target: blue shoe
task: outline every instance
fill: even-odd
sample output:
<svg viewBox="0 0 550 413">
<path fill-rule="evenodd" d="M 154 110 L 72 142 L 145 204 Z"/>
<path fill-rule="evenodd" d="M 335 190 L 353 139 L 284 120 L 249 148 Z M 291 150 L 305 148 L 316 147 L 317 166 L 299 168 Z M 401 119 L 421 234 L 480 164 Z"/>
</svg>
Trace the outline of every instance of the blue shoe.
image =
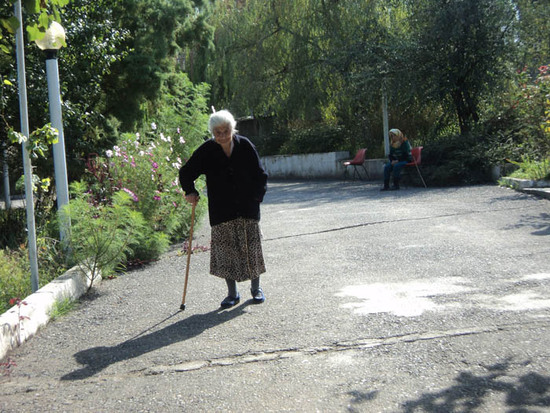
<svg viewBox="0 0 550 413">
<path fill-rule="evenodd" d="M 238 295 L 235 297 L 231 296 L 227 296 L 221 303 L 221 307 L 224 308 L 229 308 L 234 306 L 240 302 L 240 296 Z"/>
<path fill-rule="evenodd" d="M 261 288 L 257 288 L 259 289 L 251 290 L 253 301 L 253 302 L 257 304 L 263 303 L 265 300 L 265 296 Z"/>
</svg>

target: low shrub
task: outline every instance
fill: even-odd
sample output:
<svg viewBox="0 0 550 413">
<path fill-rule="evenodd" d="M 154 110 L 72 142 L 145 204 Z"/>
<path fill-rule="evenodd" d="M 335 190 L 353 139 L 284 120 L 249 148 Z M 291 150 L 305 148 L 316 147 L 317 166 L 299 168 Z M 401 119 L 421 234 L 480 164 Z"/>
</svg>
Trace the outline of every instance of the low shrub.
<svg viewBox="0 0 550 413">
<path fill-rule="evenodd" d="M 16 249 L 21 245 L 25 243 L 27 238 L 26 225 L 27 225 L 26 218 L 26 210 L 22 208 L 11 208 L 13 209 L 0 210 L 0 227 L 2 230 L 0 233 L 0 248 L 8 248 L 12 250 Z"/>
<path fill-rule="evenodd" d="M 321 153 L 346 150 L 350 150 L 350 143 L 348 139 L 346 130 L 341 126 L 320 125 L 312 127 L 296 129 L 292 129 L 288 131 L 288 139 L 279 147 L 279 154 L 298 154 Z"/>
<path fill-rule="evenodd" d="M 544 159 L 539 161 L 532 160 L 525 156 L 520 162 L 510 161 L 510 162 L 519 168 L 508 176 L 514 178 L 534 180 L 550 180 L 550 158 Z"/>
<path fill-rule="evenodd" d="M 0 249 L 0 314 L 8 310 L 11 306 L 9 303 L 12 298 L 24 298 L 32 292 L 31 284 L 29 275 L 30 271 L 29 265 L 25 255 L 26 250 L 18 250 L 12 251 Z"/>
<path fill-rule="evenodd" d="M 143 233 L 146 226 L 142 214 L 131 207 L 132 199 L 128 193 L 120 191 L 114 193 L 110 204 L 92 204 L 91 199 L 91 194 L 84 192 L 84 183 L 72 183 L 71 188 L 74 193 L 78 194 L 76 198 L 71 200 L 61 211 L 60 218 L 62 222 L 70 221 L 71 229 L 67 249 L 74 264 L 78 264 L 91 280 L 90 289 L 93 285 L 93 281 L 96 276 L 110 276 L 125 263 L 126 259 L 132 252 L 132 246 L 137 245 L 143 237 Z"/>
<path fill-rule="evenodd" d="M 488 182 L 491 178 L 492 159 L 487 154 L 485 142 L 477 136 L 472 134 L 467 136 L 455 135 L 446 137 L 437 141 L 425 142 L 422 154 L 422 172 L 428 186 L 442 186 L 465 185 L 479 184 Z"/>
<path fill-rule="evenodd" d="M 81 187 L 74 187 L 75 195 L 101 211 L 114 205 L 114 197 L 121 193 L 126 193 L 131 201 L 126 206 L 139 214 L 143 222 L 124 254 L 125 258 L 128 262 L 147 262 L 155 259 L 168 249 L 171 243 L 185 239 L 188 233 L 191 209 L 185 200 L 178 179 L 179 170 L 195 146 L 202 143 L 202 139 L 194 144 L 187 142 L 183 135 L 177 134 L 173 137 L 160 131 L 157 125 L 152 123 L 149 131 L 133 134 L 123 134 L 117 144 L 103 156 L 99 156 L 89 159 L 87 173 Z M 196 211 L 198 220 L 205 211 L 205 200 L 202 200 Z M 204 180 L 198 179 L 196 189 L 203 190 Z M 80 213 L 90 214 L 84 210 L 84 206 L 79 204 Z"/>
</svg>

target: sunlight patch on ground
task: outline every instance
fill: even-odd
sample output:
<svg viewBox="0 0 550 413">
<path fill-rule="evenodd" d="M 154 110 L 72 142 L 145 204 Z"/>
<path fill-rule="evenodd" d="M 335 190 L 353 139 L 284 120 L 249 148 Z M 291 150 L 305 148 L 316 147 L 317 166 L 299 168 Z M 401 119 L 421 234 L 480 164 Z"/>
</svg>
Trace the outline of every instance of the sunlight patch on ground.
<svg viewBox="0 0 550 413">
<path fill-rule="evenodd" d="M 398 283 L 378 283 L 347 286 L 342 289 L 335 295 L 341 297 L 352 297 L 356 301 L 342 304 L 342 308 L 352 309 L 356 314 L 391 313 L 397 316 L 410 317 L 419 316 L 428 311 L 440 311 L 460 306 L 459 301 L 443 300 L 435 300 L 436 297 L 446 295 L 468 293 L 466 300 L 469 307 L 483 309 L 503 311 L 522 311 L 550 309 L 550 300 L 545 286 L 536 287 L 524 285 L 517 285 L 517 280 L 507 280 L 510 285 L 514 285 L 515 292 L 504 295 L 494 295 L 478 292 L 471 288 L 467 279 L 456 277 L 444 279 L 432 280 L 420 280 Z M 520 278 L 525 281 L 545 281 L 550 280 L 550 273 L 541 273 L 524 275 Z"/>
<path fill-rule="evenodd" d="M 339 366 L 353 366 L 356 362 L 355 358 L 350 354 L 348 354 L 344 352 L 338 352 L 340 353 L 333 354 L 328 358 L 327 362 L 331 365 L 336 367 Z"/>
<path fill-rule="evenodd" d="M 496 306 L 502 310 L 513 311 L 533 310 L 550 308 L 550 299 L 544 298 L 540 293 L 533 291 L 526 291 L 521 293 L 509 295 L 496 299 Z"/>
<path fill-rule="evenodd" d="M 538 274 L 529 274 L 522 277 L 525 280 L 543 280 L 550 279 L 550 273 L 540 273 Z"/>
<path fill-rule="evenodd" d="M 352 308 L 356 314 L 391 313 L 400 316 L 411 317 L 420 315 L 426 311 L 436 311 L 443 307 L 431 299 L 436 296 L 467 292 L 472 290 L 464 285 L 469 281 L 462 278 L 456 277 L 451 279 L 431 280 L 420 280 L 398 283 L 377 283 L 365 285 L 346 286 L 336 295 L 342 297 L 353 297 L 362 301 L 360 302 L 343 304 L 342 308 Z"/>
</svg>

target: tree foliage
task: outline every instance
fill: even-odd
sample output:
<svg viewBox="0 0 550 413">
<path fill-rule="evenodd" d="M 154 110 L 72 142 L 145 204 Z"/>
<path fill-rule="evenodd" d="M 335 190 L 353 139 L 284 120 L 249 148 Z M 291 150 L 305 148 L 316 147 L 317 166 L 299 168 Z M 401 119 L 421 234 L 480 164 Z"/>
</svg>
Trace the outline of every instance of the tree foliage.
<svg viewBox="0 0 550 413">
<path fill-rule="evenodd" d="M 514 10 L 504 1 L 490 0 L 443 1 L 421 1 L 413 3 L 411 19 L 413 31 L 413 46 L 410 61 L 415 64 L 411 68 L 424 87 L 424 96 L 434 96 L 441 102 L 454 109 L 462 133 L 468 132 L 473 124 L 480 120 L 481 103 L 485 94 L 489 96 L 506 71 L 506 62 L 510 60 L 508 54 L 513 42 Z"/>
<path fill-rule="evenodd" d="M 550 3 L 546 0 L 514 0 L 513 2 L 516 10 L 519 30 L 518 37 L 519 48 L 518 59 L 518 63 L 519 67 L 524 67 L 537 68 L 550 63 L 549 59 L 550 53 Z"/>
<path fill-rule="evenodd" d="M 106 92 L 104 113 L 109 116 L 114 116 L 120 121 L 122 130 L 128 131 L 141 126 L 140 122 L 146 121 L 151 115 L 144 104 L 157 100 L 160 96 L 163 74 L 181 71 L 185 68 L 183 61 L 185 49 L 194 45 L 210 42 L 211 30 L 205 19 L 208 14 L 208 2 L 200 0 L 176 0 L 168 2 L 161 0 L 118 0 L 112 5 L 113 15 L 118 24 L 128 32 L 122 45 L 129 53 L 111 67 L 111 71 L 104 79 L 103 88 Z"/>
<path fill-rule="evenodd" d="M 464 134 L 480 121 L 493 96 L 503 90 L 516 63 L 515 58 L 520 36 L 524 43 L 532 46 L 536 37 L 548 33 L 545 2 L 496 0 L 421 0 L 417 1 L 397 0 L 390 1 L 374 0 L 358 1 L 298 0 L 294 2 L 249 0 L 243 1 L 219 1 L 214 12 L 215 52 L 204 56 L 197 52 L 195 59 L 197 72 L 193 76 L 206 80 L 213 85 L 212 98 L 214 104 L 233 108 L 239 115 L 276 116 L 282 126 L 310 127 L 311 123 L 342 126 L 354 138 L 349 140 L 351 145 L 381 142 L 382 131 L 380 103 L 383 95 L 388 96 L 391 124 L 408 131 L 413 137 L 450 130 L 459 130 Z M 547 59 L 546 40 L 527 54 L 532 61 L 539 51 Z M 523 12 L 536 29 L 517 23 Z"/>
</svg>

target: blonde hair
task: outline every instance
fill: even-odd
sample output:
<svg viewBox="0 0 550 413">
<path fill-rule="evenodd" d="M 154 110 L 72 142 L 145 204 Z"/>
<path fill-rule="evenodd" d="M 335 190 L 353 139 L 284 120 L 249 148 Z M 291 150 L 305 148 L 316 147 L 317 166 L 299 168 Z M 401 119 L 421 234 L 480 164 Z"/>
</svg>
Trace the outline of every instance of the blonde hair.
<svg viewBox="0 0 550 413">
<path fill-rule="evenodd" d="M 401 139 L 404 139 L 404 136 L 402 132 L 398 129 L 394 129 L 396 128 L 389 130 L 389 134 L 392 135 L 393 135 Z"/>
<path fill-rule="evenodd" d="M 399 147 L 406 139 L 402 132 L 398 129 L 391 129 L 389 132 L 390 144 L 395 147 Z"/>
</svg>

